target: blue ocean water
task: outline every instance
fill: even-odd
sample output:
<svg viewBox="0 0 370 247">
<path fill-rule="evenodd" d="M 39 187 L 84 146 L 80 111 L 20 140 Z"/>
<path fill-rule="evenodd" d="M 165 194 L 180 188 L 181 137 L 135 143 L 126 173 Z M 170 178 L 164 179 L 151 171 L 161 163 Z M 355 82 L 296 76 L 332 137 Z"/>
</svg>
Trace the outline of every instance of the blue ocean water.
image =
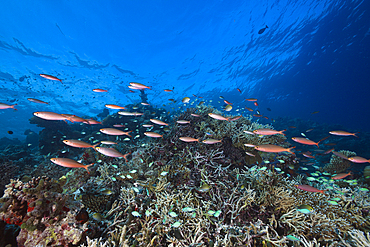
<svg viewBox="0 0 370 247">
<path fill-rule="evenodd" d="M 251 97 L 258 98 L 260 110 L 271 118 L 286 117 L 307 119 L 323 123 L 340 124 L 350 131 L 368 131 L 369 110 L 369 62 L 370 26 L 369 3 L 365 1 L 344 1 L 204 1 L 170 2 L 166 1 L 122 2 L 109 1 L 104 3 L 85 1 L 74 2 L 36 1 L 9 1 L 1 3 L 0 38 L 0 86 L 2 103 L 17 104 L 18 111 L 0 110 L 1 137 L 25 139 L 24 130 L 34 128 L 28 121 L 34 111 L 53 111 L 94 117 L 104 109 L 104 103 L 123 104 L 141 101 L 138 96 L 130 93 L 126 85 L 133 80 L 151 85 L 154 90 L 148 91 L 150 104 L 161 106 L 168 103 L 163 89 L 175 87 L 172 98 L 179 99 L 193 94 L 206 97 L 224 96 L 243 106 L 245 98 Z M 52 81 L 39 77 L 40 73 L 53 75 L 63 80 L 63 84 L 57 81 Z M 26 98 L 36 98 L 51 103 L 47 106 L 29 102 Z M 98 95 L 91 90 L 97 88 L 109 89 L 109 94 Z M 267 24 L 268 28 L 261 35 L 257 32 Z M 15 133 L 10 137 L 7 130 L 11 130 Z M 235 89 L 241 89 L 242 95 Z M 316 110 L 320 113 L 312 115 Z"/>
<path fill-rule="evenodd" d="M 50 162 L 50 157 L 71 158 L 90 164 L 99 163 L 93 150 L 83 151 L 65 146 L 62 141 L 67 138 L 82 139 L 94 144 L 98 142 L 99 126 L 51 121 L 39 127 L 34 112 L 43 111 L 76 115 L 85 119 L 93 118 L 100 121 L 118 110 L 106 109 L 106 104 L 144 108 L 140 103 L 147 101 L 152 113 L 145 115 L 147 122 L 152 114 L 171 124 L 171 117 L 188 108 L 197 106 L 201 100 L 226 114 L 248 117 L 253 114 L 253 121 L 273 125 L 276 130 L 287 129 L 286 133 L 290 146 L 296 145 L 295 154 L 285 157 L 287 162 L 278 160 L 278 154 L 269 160 L 245 162 L 254 159 L 244 155 L 245 151 L 257 152 L 257 144 L 249 149 L 234 148 L 231 141 L 219 144 L 225 148 L 225 163 L 237 167 L 259 165 L 274 171 L 276 165 L 283 167 L 287 179 L 301 174 L 306 179 L 331 160 L 330 148 L 352 150 L 362 157 L 370 158 L 368 146 L 370 139 L 370 100 L 368 96 L 370 89 L 370 2 L 365 0 L 239 1 L 193 1 L 41 1 L 1 1 L 0 9 L 0 108 L 5 104 L 14 105 L 16 109 L 0 109 L 0 149 L 1 173 L 7 173 L 0 182 L 1 195 L 10 178 L 27 179 L 32 169 L 35 177 L 44 175 L 59 178 L 67 170 Z M 145 147 L 145 139 L 135 117 L 130 124 L 132 137 L 119 151 L 138 159 L 139 147 Z M 365 164 L 360 160 L 349 165 L 355 187 L 358 179 L 364 185 Z M 162 154 L 171 149 L 179 151 L 186 144 L 178 142 L 168 144 L 170 138 L 152 139 L 168 143 L 167 150 L 158 148 L 155 152 Z M 341 130 L 358 133 L 359 138 L 331 136 L 325 140 L 331 130 Z M 310 146 L 294 143 L 290 137 L 307 136 L 319 144 Z M 132 90 L 128 87 L 130 82 L 139 82 L 152 88 L 144 91 Z M 156 126 L 162 135 L 169 135 L 170 130 Z M 10 225 L 23 223 L 7 219 L 0 220 Z M 231 102 L 233 109 L 225 113 L 226 101 Z M 150 162 L 156 166 L 165 165 L 161 159 Z M 50 104 L 32 103 L 29 98 L 41 100 Z M 50 80 L 39 75 L 51 75 L 61 80 Z M 119 138 L 100 135 L 111 142 Z M 190 98 L 189 104 L 181 103 L 186 96 Z M 256 97 L 258 104 L 245 100 Z M 52 165 L 45 175 L 43 166 Z M 97 88 L 107 90 L 103 93 L 93 92 Z M 327 179 L 337 172 L 326 173 Z M 27 204 L 28 213 L 34 208 Z M 111 177 L 115 182 L 118 173 Z M 165 154 L 171 157 L 172 151 Z"/>
</svg>

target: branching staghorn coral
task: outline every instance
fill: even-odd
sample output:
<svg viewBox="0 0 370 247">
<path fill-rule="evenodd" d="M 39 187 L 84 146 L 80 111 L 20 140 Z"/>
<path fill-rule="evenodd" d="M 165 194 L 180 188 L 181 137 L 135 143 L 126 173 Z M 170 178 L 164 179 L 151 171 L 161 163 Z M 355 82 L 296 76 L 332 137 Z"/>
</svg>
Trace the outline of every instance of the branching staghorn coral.
<svg viewBox="0 0 370 247">
<path fill-rule="evenodd" d="M 357 246 L 362 247 L 366 247 L 370 246 L 370 233 L 368 232 L 367 231 L 366 236 L 364 232 L 357 230 L 352 230 L 348 232 L 352 239 L 351 242 Z"/>
<path fill-rule="evenodd" d="M 310 193 L 297 191 L 293 188 L 293 194 L 296 196 L 295 205 L 308 204 L 314 208 L 314 212 L 308 216 L 300 213 L 294 208 L 282 216 L 279 221 L 283 224 L 287 224 L 298 234 L 303 234 L 308 238 L 312 239 L 315 238 L 321 241 L 329 241 L 340 238 L 338 236 L 345 234 L 350 230 L 356 228 L 370 230 L 370 218 L 368 214 L 364 214 L 364 210 L 368 213 L 369 203 L 369 198 L 359 191 L 355 191 L 349 188 L 336 188 L 335 190 L 328 192 L 326 196 L 319 193 Z M 337 206 L 329 203 L 329 196 L 340 199 Z"/>
<path fill-rule="evenodd" d="M 143 145 L 136 145 L 127 162 L 122 159 L 106 159 L 101 164 L 103 171 L 97 180 L 107 179 L 103 183 L 117 193 L 110 210 L 104 213 L 106 228 L 102 233 L 103 239 L 98 244 L 129 246 L 265 246 L 291 246 L 291 242 L 285 236 L 291 233 L 307 241 L 307 245 L 316 242 L 327 245 L 334 242 L 341 234 L 347 242 L 350 237 L 345 232 L 357 228 L 367 230 L 368 220 L 368 199 L 357 190 L 334 187 L 341 192 L 328 191 L 326 195 L 299 190 L 293 186 L 299 184 L 308 184 L 320 189 L 325 189 L 323 185 L 315 182 L 309 183 L 301 176 L 293 178 L 275 170 L 274 167 L 284 168 L 295 164 L 293 155 L 262 154 L 252 149 L 257 158 L 248 158 L 244 153 L 248 149 L 243 145 L 249 141 L 254 144 L 273 143 L 283 146 L 288 146 L 283 135 L 261 137 L 248 134 L 242 130 L 252 131 L 259 128 L 274 128 L 270 125 L 262 125 L 258 123 L 251 123 L 249 118 L 242 118 L 232 122 L 216 120 L 207 115 L 211 112 L 222 114 L 209 107 L 198 107 L 198 109 L 188 109 L 177 118 L 191 121 L 186 125 L 175 125 L 164 138 L 150 139 Z M 214 139 L 222 139 L 221 143 L 210 145 L 196 142 L 186 143 L 179 140 L 179 136 L 189 136 L 203 140 L 210 137 L 205 132 L 211 134 Z M 315 209 L 311 215 L 305 215 L 295 209 L 302 204 L 309 204 Z M 341 198 L 337 206 L 327 203 L 331 196 Z M 246 166 L 257 162 L 261 165 L 250 168 Z M 200 114 L 201 118 L 190 116 L 190 113 Z"/>
</svg>

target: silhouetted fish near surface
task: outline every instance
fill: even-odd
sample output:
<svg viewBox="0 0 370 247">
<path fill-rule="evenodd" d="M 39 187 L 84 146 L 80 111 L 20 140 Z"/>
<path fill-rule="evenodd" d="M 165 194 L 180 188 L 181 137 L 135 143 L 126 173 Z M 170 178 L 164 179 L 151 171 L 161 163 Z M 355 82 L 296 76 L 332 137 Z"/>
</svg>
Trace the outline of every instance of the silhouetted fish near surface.
<svg viewBox="0 0 370 247">
<path fill-rule="evenodd" d="M 262 34 L 266 29 L 267 28 L 268 28 L 267 24 L 266 27 L 259 30 L 258 33 L 258 34 Z"/>
</svg>

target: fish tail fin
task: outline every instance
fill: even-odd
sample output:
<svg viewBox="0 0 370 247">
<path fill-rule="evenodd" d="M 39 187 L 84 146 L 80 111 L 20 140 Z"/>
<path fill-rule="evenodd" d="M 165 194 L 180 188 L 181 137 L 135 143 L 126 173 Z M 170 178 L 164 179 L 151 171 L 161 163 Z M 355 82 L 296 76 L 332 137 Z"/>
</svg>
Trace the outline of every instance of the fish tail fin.
<svg viewBox="0 0 370 247">
<path fill-rule="evenodd" d="M 14 107 L 18 104 L 15 104 L 10 107 L 16 111 L 18 110 Z"/>
<path fill-rule="evenodd" d="M 291 154 L 295 155 L 296 154 L 292 151 L 290 151 L 296 147 L 294 146 L 295 147 L 288 148 L 287 152 L 291 153 Z"/>
<path fill-rule="evenodd" d="M 329 189 L 327 189 L 323 190 L 319 190 L 319 192 L 325 195 L 328 195 L 324 192 L 328 190 Z"/>
<path fill-rule="evenodd" d="M 281 134 L 285 136 L 286 134 L 282 132 L 284 132 L 288 129 L 284 129 L 280 131 L 280 135 Z"/>
<path fill-rule="evenodd" d="M 356 134 L 360 133 L 361 132 L 357 132 L 352 135 L 356 137 L 359 138 Z"/>
<path fill-rule="evenodd" d="M 131 154 L 131 152 L 130 152 L 126 154 L 122 157 L 124 158 L 126 163 L 128 162 L 127 156 Z"/>
<path fill-rule="evenodd" d="M 96 148 L 101 142 L 98 142 L 98 143 L 92 146 L 92 148 L 96 151 L 97 151 Z"/>
<path fill-rule="evenodd" d="M 266 24 L 266 28 L 270 28 L 267 26 Z"/>
<path fill-rule="evenodd" d="M 129 133 L 133 132 L 132 131 L 128 131 L 127 133 L 126 131 L 126 135 L 130 137 L 132 137 Z"/>
<path fill-rule="evenodd" d="M 95 164 L 96 163 L 92 163 L 88 165 L 87 165 L 84 167 L 88 173 L 89 175 L 90 173 L 88 169 L 88 167 L 89 167 Z"/>
<path fill-rule="evenodd" d="M 229 122 L 231 122 L 230 119 L 230 117 L 228 117 L 225 119 Z"/>
</svg>

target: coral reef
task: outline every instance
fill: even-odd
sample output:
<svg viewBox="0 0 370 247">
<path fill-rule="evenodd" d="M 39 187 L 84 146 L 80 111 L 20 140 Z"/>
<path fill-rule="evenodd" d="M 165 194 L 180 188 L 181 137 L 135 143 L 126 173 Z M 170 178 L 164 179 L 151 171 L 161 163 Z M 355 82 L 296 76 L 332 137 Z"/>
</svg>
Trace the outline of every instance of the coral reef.
<svg viewBox="0 0 370 247">
<path fill-rule="evenodd" d="M 222 114 L 211 107 L 202 105 L 184 110 L 171 120 L 165 111 L 133 104 L 126 107 L 130 110 L 146 113 L 140 118 L 112 114 L 104 119 L 103 124 L 121 124 L 127 130 L 131 130 L 132 138 L 104 136 L 93 125 L 85 132 L 86 124 L 74 125 L 67 138 L 78 138 L 90 143 L 96 143 L 100 140 L 118 141 L 114 148 L 127 156 L 123 158 L 108 157 L 91 149 L 64 148 L 64 152 L 56 151 L 52 154 L 59 157 L 72 157 L 85 163 L 94 163 L 88 175 L 84 169 L 70 169 L 51 164 L 48 156 L 34 168 L 26 167 L 30 175 L 10 182 L 1 200 L 0 219 L 8 225 L 18 225 L 21 229 L 17 238 L 18 244 L 27 246 L 36 245 L 69 246 L 81 244 L 91 246 L 298 246 L 298 242 L 304 246 L 367 246 L 370 236 L 363 234 L 370 231 L 370 198 L 366 189 L 340 181 L 318 179 L 313 181 L 304 176 L 296 174 L 299 164 L 295 155 L 282 153 L 263 153 L 244 145 L 275 144 L 284 147 L 291 147 L 284 135 L 262 136 L 249 134 L 254 130 L 262 128 L 274 129 L 272 125 L 251 122 L 251 117 L 228 116 L 230 121 L 221 121 L 208 117 L 209 113 Z M 149 130 L 164 134 L 163 138 L 153 139 L 142 135 L 148 130 L 140 125 L 150 123 L 149 118 L 157 118 L 170 124 L 171 128 L 154 126 Z M 322 170 L 334 174 L 349 168 L 350 162 L 333 155 L 330 161 Z M 323 190 L 325 194 L 308 192 L 295 188 L 296 184 L 305 184 Z M 296 209 L 301 205 L 310 205 L 313 209 L 311 213 L 305 215 Z M 199 141 L 191 144 L 178 139 L 185 136 L 195 138 Z M 201 142 L 209 137 L 223 141 L 209 145 Z M 176 120 L 189 120 L 189 124 L 176 124 Z M 348 151 L 339 151 L 348 156 L 356 155 Z M 255 156 L 245 155 L 246 150 Z"/>
<path fill-rule="evenodd" d="M 370 166 L 367 166 L 364 168 L 363 175 L 365 179 L 365 181 L 370 182 Z"/>
<path fill-rule="evenodd" d="M 322 170 L 333 174 L 344 172 L 346 170 L 351 166 L 351 162 L 347 160 L 337 156 L 333 154 L 331 157 L 330 162 L 324 166 Z M 343 154 L 348 157 L 356 156 L 356 153 L 351 151 L 345 150 L 340 150 L 338 152 Z"/>
<path fill-rule="evenodd" d="M 78 223 L 73 212 L 80 208 L 80 203 L 72 198 L 68 195 L 63 193 L 63 187 L 68 180 L 64 177 L 58 180 L 43 177 L 41 178 L 34 178 L 25 183 L 18 180 L 12 180 L 5 191 L 4 195 L 0 200 L 2 204 L 0 211 L 0 218 L 8 224 L 18 225 L 21 229 L 17 239 L 18 244 L 22 246 L 33 246 L 40 245 L 44 246 L 51 245 L 61 245 L 76 244 L 80 242 L 84 235 L 87 229 L 87 223 L 83 225 Z"/>
</svg>

